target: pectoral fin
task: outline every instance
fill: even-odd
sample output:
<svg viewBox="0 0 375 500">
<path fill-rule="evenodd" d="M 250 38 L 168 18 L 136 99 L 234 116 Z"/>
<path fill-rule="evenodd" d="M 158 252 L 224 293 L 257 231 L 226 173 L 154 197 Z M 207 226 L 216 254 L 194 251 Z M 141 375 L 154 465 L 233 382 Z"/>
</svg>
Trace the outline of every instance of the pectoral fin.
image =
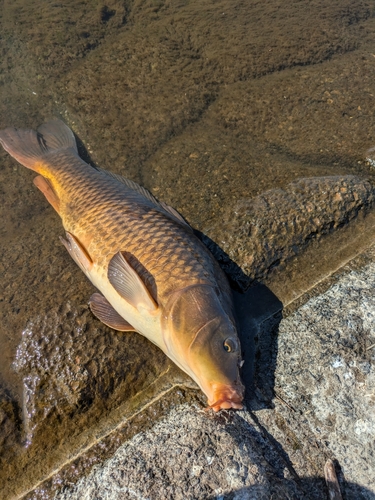
<svg viewBox="0 0 375 500">
<path fill-rule="evenodd" d="M 105 297 L 98 293 L 94 293 L 90 298 L 89 302 L 90 308 L 93 314 L 103 323 L 113 329 L 120 331 L 136 331 L 125 319 L 120 316 L 110 304 Z"/>
<path fill-rule="evenodd" d="M 66 231 L 66 236 L 67 240 L 61 237 L 59 238 L 68 251 L 70 255 L 77 264 L 86 275 L 90 270 L 92 268 L 93 262 L 88 253 L 81 243 L 70 233 Z"/>
<path fill-rule="evenodd" d="M 120 295 L 131 305 L 136 309 L 143 308 L 147 309 L 151 312 L 156 310 L 158 307 L 147 288 L 137 273 L 126 260 L 122 253 L 119 252 L 114 255 L 109 264 L 108 271 L 108 278 L 111 284 Z"/>
</svg>

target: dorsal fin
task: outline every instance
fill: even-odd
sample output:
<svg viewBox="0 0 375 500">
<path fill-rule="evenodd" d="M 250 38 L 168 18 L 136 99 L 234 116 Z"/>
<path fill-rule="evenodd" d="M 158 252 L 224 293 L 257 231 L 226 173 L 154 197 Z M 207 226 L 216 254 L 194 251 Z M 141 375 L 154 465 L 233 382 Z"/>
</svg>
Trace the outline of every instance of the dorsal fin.
<svg viewBox="0 0 375 500">
<path fill-rule="evenodd" d="M 122 176 L 98 167 L 94 167 L 99 171 L 113 178 L 144 197 L 146 200 L 151 201 L 160 211 L 160 209 L 170 217 L 174 220 L 181 224 L 186 228 L 193 232 L 192 228 L 178 212 L 172 207 L 163 202 L 159 202 L 147 189 L 141 186 L 137 183 Z"/>
</svg>

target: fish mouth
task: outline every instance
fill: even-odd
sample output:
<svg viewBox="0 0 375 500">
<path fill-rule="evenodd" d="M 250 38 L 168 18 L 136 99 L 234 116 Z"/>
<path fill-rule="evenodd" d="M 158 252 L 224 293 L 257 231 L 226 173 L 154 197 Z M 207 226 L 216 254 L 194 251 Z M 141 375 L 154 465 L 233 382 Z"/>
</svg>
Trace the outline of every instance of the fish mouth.
<svg viewBox="0 0 375 500">
<path fill-rule="evenodd" d="M 209 406 L 205 409 L 207 410 L 211 409 L 216 412 L 222 409 L 243 409 L 244 386 L 240 383 L 236 383 L 235 387 L 234 385 L 213 384 L 213 398 L 208 400 Z"/>
</svg>

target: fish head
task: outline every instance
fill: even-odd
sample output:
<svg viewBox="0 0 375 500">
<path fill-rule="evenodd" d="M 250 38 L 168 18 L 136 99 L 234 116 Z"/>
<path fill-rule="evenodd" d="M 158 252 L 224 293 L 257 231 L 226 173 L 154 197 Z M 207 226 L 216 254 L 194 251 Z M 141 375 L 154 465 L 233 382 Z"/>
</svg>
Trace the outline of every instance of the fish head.
<svg viewBox="0 0 375 500">
<path fill-rule="evenodd" d="M 197 331 L 187 353 L 190 365 L 193 369 L 196 380 L 208 399 L 209 407 L 216 411 L 223 409 L 241 409 L 244 395 L 244 387 L 240 378 L 239 368 L 242 364 L 241 349 L 237 333 L 234 325 L 226 315 L 222 314 L 213 318 Z"/>
<path fill-rule="evenodd" d="M 209 407 L 215 411 L 232 408 L 241 410 L 244 393 L 244 387 L 241 381 L 239 370 L 242 365 L 241 348 L 235 325 L 221 306 L 216 293 L 209 287 L 190 287 L 178 296 L 166 316 L 167 320 L 165 331 L 166 344 L 168 348 L 168 354 L 199 386 L 208 398 Z"/>
</svg>

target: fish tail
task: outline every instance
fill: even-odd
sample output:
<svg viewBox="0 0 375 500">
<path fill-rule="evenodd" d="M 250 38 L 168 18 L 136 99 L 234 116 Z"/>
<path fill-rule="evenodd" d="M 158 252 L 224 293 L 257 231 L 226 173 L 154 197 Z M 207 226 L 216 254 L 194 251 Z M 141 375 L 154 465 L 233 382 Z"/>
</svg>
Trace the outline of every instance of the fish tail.
<svg viewBox="0 0 375 500">
<path fill-rule="evenodd" d="M 77 147 L 75 138 L 73 132 L 61 120 L 55 119 L 42 125 L 36 130 L 26 130 L 10 128 L 0 131 L 0 142 L 6 151 L 19 162 L 26 167 L 37 172 L 42 172 L 44 160 L 52 153 L 56 153 L 63 150 L 72 149 L 77 154 Z"/>
</svg>

